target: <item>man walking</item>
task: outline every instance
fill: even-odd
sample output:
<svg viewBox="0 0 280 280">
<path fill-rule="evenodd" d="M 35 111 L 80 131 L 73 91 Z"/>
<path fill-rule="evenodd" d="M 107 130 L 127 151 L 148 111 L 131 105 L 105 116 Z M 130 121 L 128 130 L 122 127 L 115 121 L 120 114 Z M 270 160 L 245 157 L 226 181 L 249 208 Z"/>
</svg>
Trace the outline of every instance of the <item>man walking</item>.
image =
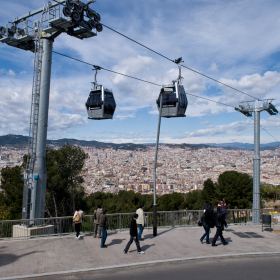
<svg viewBox="0 0 280 280">
<path fill-rule="evenodd" d="M 104 209 L 101 214 L 99 219 L 99 223 L 101 230 L 102 234 L 101 241 L 101 248 L 107 248 L 107 246 L 105 244 L 107 236 L 108 222 L 106 215 L 107 211 L 108 210 Z"/>
<path fill-rule="evenodd" d="M 135 213 L 131 222 L 130 229 L 130 239 L 126 246 L 125 250 L 124 248 L 124 253 L 127 254 L 131 244 L 133 243 L 133 239 L 135 241 L 138 253 L 140 254 L 144 254 L 144 251 L 142 251 L 139 243 L 137 231 L 137 226 L 136 221 L 138 217 L 138 214 Z"/>
<path fill-rule="evenodd" d="M 227 224 L 223 217 L 222 213 L 221 212 L 221 205 L 219 204 L 218 203 L 217 210 L 214 214 L 214 222 L 217 230 L 215 235 L 212 241 L 212 246 L 217 246 L 216 243 L 218 237 L 220 237 L 221 241 L 222 241 L 223 245 L 227 245 L 229 243 L 227 242 L 226 242 L 223 236 L 224 225 L 227 226 Z"/>
<path fill-rule="evenodd" d="M 99 221 L 100 215 L 102 214 L 102 210 L 101 205 L 98 205 L 98 210 L 97 208 L 94 212 L 94 236 L 92 237 L 97 238 L 95 237 L 101 238 L 101 231 Z M 97 232 L 98 230 L 98 234 L 97 236 Z"/>
<path fill-rule="evenodd" d="M 138 240 L 142 241 L 145 239 L 142 239 L 142 234 L 144 229 L 145 219 L 143 208 L 144 208 L 144 204 L 142 202 L 139 206 L 139 207 L 136 212 L 137 215 L 138 213 L 138 219 L 137 217 L 136 223 L 138 224 L 139 230 L 138 236 Z"/>
</svg>

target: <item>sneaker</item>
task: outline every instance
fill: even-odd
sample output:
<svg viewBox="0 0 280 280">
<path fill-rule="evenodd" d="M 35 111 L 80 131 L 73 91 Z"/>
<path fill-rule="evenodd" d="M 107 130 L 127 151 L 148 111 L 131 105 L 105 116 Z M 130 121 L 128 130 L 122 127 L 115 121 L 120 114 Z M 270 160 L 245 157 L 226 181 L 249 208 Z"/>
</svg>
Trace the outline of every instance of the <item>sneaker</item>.
<svg viewBox="0 0 280 280">
<path fill-rule="evenodd" d="M 128 251 L 124 251 L 124 254 L 128 254 L 129 252 Z"/>
<path fill-rule="evenodd" d="M 80 235 L 76 238 L 80 239 L 81 237 L 81 235 Z"/>
<path fill-rule="evenodd" d="M 213 246 L 217 246 L 219 245 L 213 244 L 211 245 Z"/>
<path fill-rule="evenodd" d="M 137 253 L 139 254 L 144 254 L 145 252 L 144 251 L 140 251 L 140 252 Z"/>
<path fill-rule="evenodd" d="M 103 246 L 100 247 L 102 248 L 107 248 L 107 246 L 105 245 Z"/>
<path fill-rule="evenodd" d="M 201 238 L 200 240 L 201 244 L 203 244 L 203 240 Z"/>
<path fill-rule="evenodd" d="M 222 245 L 228 245 L 230 243 L 227 242 Z"/>
</svg>

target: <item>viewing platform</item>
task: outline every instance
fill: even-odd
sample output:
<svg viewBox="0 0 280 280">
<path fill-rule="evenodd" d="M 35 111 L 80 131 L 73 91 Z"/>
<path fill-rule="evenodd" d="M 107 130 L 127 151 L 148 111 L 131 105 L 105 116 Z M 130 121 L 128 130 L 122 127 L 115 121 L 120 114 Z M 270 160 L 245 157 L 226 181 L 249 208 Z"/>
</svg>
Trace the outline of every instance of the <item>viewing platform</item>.
<svg viewBox="0 0 280 280">
<path fill-rule="evenodd" d="M 133 266 L 140 266 L 158 263 L 166 263 L 201 259 L 216 258 L 222 258 L 261 255 L 265 258 L 268 255 L 280 255 L 280 225 L 272 225 L 272 231 L 266 229 L 262 232 L 262 225 L 229 225 L 224 232 L 224 237 L 229 244 L 224 247 L 218 238 L 217 247 L 213 247 L 205 243 L 201 244 L 200 239 L 204 232 L 203 227 L 170 227 L 158 228 L 158 236 L 154 238 L 152 229 L 144 229 L 143 236 L 145 240 L 140 242 L 140 245 L 145 254 L 138 254 L 134 243 L 130 246 L 129 254 L 125 255 L 123 251 L 130 237 L 128 230 L 114 230 L 108 231 L 108 235 L 106 243 L 107 248 L 100 248 L 101 239 L 97 238 L 93 238 L 93 234 L 89 232 L 82 233 L 82 239 L 76 239 L 74 233 L 58 236 L 51 236 L 27 239 L 5 239 L 0 241 L 0 280 L 5 279 L 22 279 L 34 277 L 40 277 L 50 275 L 70 274 L 99 270 L 110 269 Z M 213 228 L 210 234 L 210 243 L 217 229 Z"/>
</svg>

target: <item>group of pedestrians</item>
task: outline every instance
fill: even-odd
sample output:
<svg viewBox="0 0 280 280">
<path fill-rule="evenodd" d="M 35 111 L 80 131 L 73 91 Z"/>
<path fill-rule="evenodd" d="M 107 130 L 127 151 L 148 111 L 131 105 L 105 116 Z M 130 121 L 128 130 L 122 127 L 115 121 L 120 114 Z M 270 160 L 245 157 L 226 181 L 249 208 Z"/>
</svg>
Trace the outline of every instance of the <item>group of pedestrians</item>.
<svg viewBox="0 0 280 280">
<path fill-rule="evenodd" d="M 215 227 L 216 225 L 216 233 L 214 237 L 211 242 L 212 246 L 217 246 L 216 242 L 219 236 L 223 245 L 227 245 L 229 243 L 224 240 L 223 233 L 224 227 L 227 227 L 226 216 L 226 206 L 225 199 L 222 199 L 218 205 L 217 206 L 217 211 L 214 212 L 211 206 L 208 202 L 205 203 L 204 208 L 204 213 L 201 218 L 202 225 L 205 231 L 204 235 L 200 238 L 200 242 L 203 243 L 204 238 L 206 238 L 206 244 L 210 244 L 209 236 L 210 232 L 210 229 Z"/>
<path fill-rule="evenodd" d="M 143 207 L 144 209 L 144 204 L 140 204 L 139 207 L 133 217 L 130 224 L 130 239 L 125 248 L 123 253 L 128 254 L 128 251 L 134 240 L 139 254 L 144 254 L 140 246 L 139 240 L 144 241 L 142 237 L 143 232 L 146 218 L 144 214 Z M 102 208 L 99 204 L 98 207 L 94 212 L 94 233 L 93 238 L 101 238 L 101 248 L 107 248 L 107 245 L 105 244 L 107 237 L 107 230 L 109 226 L 108 221 L 106 214 L 107 214 L 107 210 Z M 73 217 L 73 221 L 75 226 L 76 238 L 79 239 L 81 238 L 80 231 L 82 220 L 84 214 L 78 205 Z M 139 228 L 139 233 L 137 228 L 137 224 Z"/>
</svg>

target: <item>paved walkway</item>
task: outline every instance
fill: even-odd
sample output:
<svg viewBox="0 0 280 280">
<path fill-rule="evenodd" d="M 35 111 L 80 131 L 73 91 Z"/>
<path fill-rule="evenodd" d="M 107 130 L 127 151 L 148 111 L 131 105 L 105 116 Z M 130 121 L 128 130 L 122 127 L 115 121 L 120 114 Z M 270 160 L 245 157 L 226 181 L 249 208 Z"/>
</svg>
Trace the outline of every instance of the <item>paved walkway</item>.
<svg viewBox="0 0 280 280">
<path fill-rule="evenodd" d="M 100 248 L 100 239 L 93 238 L 91 234 L 85 234 L 82 239 L 78 240 L 73 235 L 61 237 L 57 237 L 12 241 L 0 241 L 0 279 L 16 279 L 44 275 L 50 275 L 70 272 L 86 271 L 136 265 L 147 264 L 176 260 L 182 260 L 206 258 L 236 256 L 241 255 L 280 254 L 280 226 L 273 226 L 274 231 L 261 231 L 261 226 L 230 226 L 224 232 L 224 238 L 230 243 L 224 247 L 218 239 L 217 247 L 205 244 L 201 244 L 199 240 L 204 232 L 203 228 L 199 227 L 189 228 L 158 228 L 158 236 L 154 238 L 152 234 L 152 230 L 144 230 L 144 236 L 145 240 L 140 244 L 145 254 L 137 254 L 136 247 L 134 243 L 130 246 L 130 254 L 124 255 L 123 250 L 129 239 L 129 235 L 128 231 L 116 232 L 108 232 L 108 237 L 106 243 L 108 247 L 104 249 Z M 209 236 L 213 238 L 215 228 Z"/>
</svg>

